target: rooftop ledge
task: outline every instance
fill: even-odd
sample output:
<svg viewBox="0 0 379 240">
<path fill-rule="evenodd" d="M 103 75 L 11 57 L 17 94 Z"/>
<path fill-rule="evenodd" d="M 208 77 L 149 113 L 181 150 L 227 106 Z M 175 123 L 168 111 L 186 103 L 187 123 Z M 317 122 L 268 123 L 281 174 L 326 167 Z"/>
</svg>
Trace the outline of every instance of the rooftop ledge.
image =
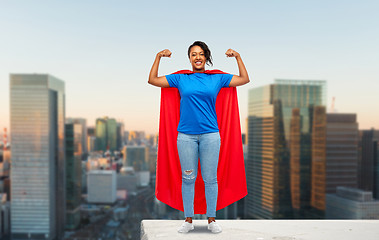
<svg viewBox="0 0 379 240">
<path fill-rule="evenodd" d="M 216 239 L 221 240 L 237 239 L 248 240 L 318 240 L 339 240 L 337 239 L 350 240 L 364 239 L 367 240 L 378 240 L 379 232 L 379 220 L 216 220 L 224 230 L 220 233 L 214 234 L 207 230 L 207 220 L 193 220 L 195 229 L 185 234 L 178 233 L 177 228 L 181 225 L 184 220 L 143 220 L 141 223 L 141 240 L 175 240 L 179 239 L 183 240 L 187 239 L 206 240 Z"/>
</svg>

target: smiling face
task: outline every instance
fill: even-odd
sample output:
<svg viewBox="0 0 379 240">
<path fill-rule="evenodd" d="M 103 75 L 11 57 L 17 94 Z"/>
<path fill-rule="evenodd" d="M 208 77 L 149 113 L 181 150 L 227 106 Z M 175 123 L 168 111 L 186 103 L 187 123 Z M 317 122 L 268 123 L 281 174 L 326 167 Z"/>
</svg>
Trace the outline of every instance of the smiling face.
<svg viewBox="0 0 379 240">
<path fill-rule="evenodd" d="M 190 50 L 189 58 L 193 69 L 193 72 L 204 72 L 205 70 L 206 59 L 205 54 L 203 50 L 200 46 L 193 46 Z"/>
</svg>

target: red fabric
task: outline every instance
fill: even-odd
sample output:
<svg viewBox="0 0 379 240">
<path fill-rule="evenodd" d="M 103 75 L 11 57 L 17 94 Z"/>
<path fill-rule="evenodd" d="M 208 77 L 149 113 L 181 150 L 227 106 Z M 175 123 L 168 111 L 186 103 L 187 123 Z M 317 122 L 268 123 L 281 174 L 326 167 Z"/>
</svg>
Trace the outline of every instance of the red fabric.
<svg viewBox="0 0 379 240">
<path fill-rule="evenodd" d="M 218 193 L 217 210 L 221 209 L 239 200 L 247 195 L 247 189 L 243 153 L 237 95 L 236 87 L 221 88 L 216 101 L 216 111 L 221 140 L 221 146 L 219 160 L 217 177 L 218 181 Z M 184 211 L 181 191 L 182 179 L 181 169 L 177 149 L 177 128 L 180 117 L 180 96 L 177 88 L 161 88 L 161 100 L 159 133 L 158 154 L 156 176 L 156 190 L 155 192 L 157 199 L 178 210 Z M 204 184 L 201 174 L 200 163 L 198 166 L 198 175 L 195 184 L 195 189 L 194 210 L 195 214 L 206 214 L 206 202 L 204 188 Z M 181 70 L 173 74 L 190 74 L 194 72 L 187 70 Z M 211 74 L 225 73 L 219 70 L 211 70 L 204 73 Z"/>
</svg>

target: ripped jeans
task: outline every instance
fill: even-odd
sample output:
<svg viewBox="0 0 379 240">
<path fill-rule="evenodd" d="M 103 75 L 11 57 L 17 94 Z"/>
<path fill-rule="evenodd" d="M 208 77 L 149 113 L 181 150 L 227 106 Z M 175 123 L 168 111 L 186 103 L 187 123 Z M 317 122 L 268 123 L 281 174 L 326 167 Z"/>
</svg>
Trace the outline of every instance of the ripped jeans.
<svg viewBox="0 0 379 240">
<path fill-rule="evenodd" d="M 206 202 L 207 206 L 207 217 L 216 217 L 216 208 L 218 192 L 217 175 L 217 171 L 220 148 L 220 137 L 219 132 L 200 134 L 195 135 L 190 134 L 178 133 L 177 146 L 182 172 L 182 194 L 185 217 L 194 217 L 194 188 L 197 175 L 198 160 L 200 157 L 201 174 L 204 181 Z"/>
</svg>

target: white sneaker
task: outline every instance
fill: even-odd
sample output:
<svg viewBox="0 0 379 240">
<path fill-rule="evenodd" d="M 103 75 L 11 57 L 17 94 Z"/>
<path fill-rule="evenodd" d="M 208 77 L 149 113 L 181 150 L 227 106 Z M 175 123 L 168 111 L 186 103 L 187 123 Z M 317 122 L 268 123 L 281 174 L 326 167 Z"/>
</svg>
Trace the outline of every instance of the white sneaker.
<svg viewBox="0 0 379 240">
<path fill-rule="evenodd" d="M 194 229 L 194 228 L 193 224 L 188 222 L 184 222 L 178 230 L 179 233 L 187 233 L 192 230 Z"/>
<path fill-rule="evenodd" d="M 212 221 L 212 222 L 208 224 L 208 230 L 211 230 L 212 233 L 218 233 L 222 232 L 222 228 L 214 221 Z"/>
</svg>

